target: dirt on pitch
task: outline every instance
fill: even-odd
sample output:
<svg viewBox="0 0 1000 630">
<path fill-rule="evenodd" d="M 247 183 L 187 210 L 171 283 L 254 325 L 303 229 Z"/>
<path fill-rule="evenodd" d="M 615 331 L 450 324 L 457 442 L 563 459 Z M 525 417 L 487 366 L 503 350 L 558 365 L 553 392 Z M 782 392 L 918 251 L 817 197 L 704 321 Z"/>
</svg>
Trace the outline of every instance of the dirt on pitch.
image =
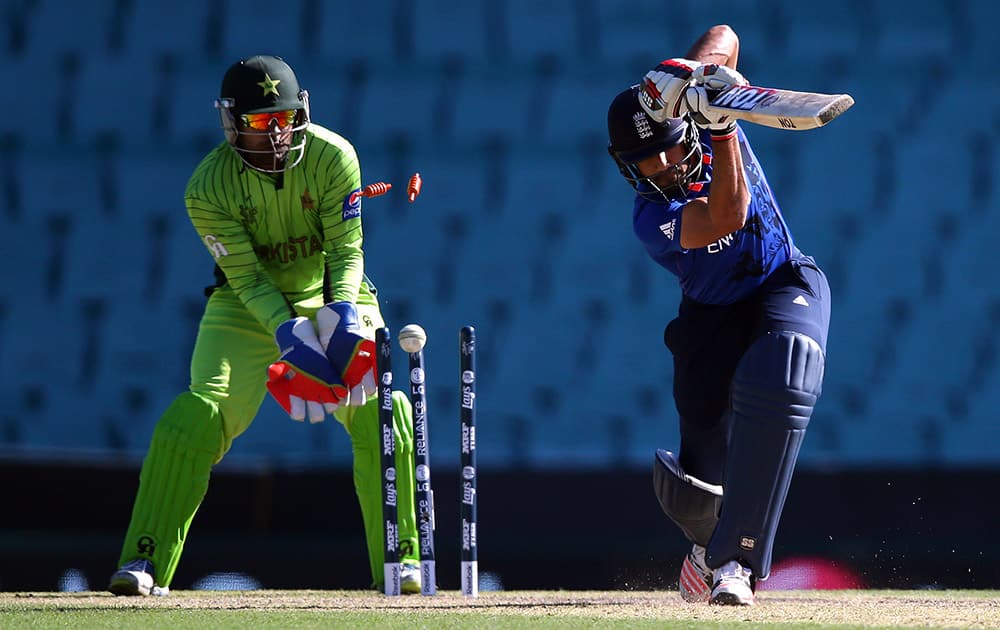
<svg viewBox="0 0 1000 630">
<path fill-rule="evenodd" d="M 847 624 L 870 626 L 932 626 L 1000 628 L 1000 594 L 995 591 L 767 591 L 759 593 L 757 604 L 747 609 L 684 603 L 674 592 L 517 591 L 483 592 L 475 600 L 447 590 L 434 597 L 410 596 L 392 598 L 366 591 L 281 591 L 259 590 L 231 592 L 205 591 L 176 591 L 166 598 L 119 598 L 103 593 L 0 593 L 0 609 L 13 606 L 20 609 L 127 608 L 171 608 L 251 610 L 287 610 L 404 611 L 485 613 L 516 616 L 579 616 L 613 619 L 653 619 L 722 622 L 732 621 L 766 623 Z"/>
</svg>

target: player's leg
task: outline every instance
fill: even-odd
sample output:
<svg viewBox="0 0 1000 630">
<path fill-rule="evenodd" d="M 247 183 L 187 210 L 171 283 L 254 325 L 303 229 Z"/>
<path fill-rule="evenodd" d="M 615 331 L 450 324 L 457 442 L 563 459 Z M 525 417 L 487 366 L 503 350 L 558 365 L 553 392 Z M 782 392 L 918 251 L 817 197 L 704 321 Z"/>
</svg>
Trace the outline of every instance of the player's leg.
<svg viewBox="0 0 1000 630">
<path fill-rule="evenodd" d="M 704 305 L 685 299 L 680 306 L 678 317 L 671 321 L 664 333 L 664 340 L 673 355 L 673 396 L 679 417 L 680 448 L 678 455 L 680 465 L 686 473 L 710 484 L 721 485 L 726 461 L 730 429 L 729 394 L 730 382 L 743 349 L 747 347 L 753 331 L 753 308 L 748 302 L 726 305 Z"/>
<path fill-rule="evenodd" d="M 692 542 L 692 549 L 683 559 L 678 580 L 678 588 L 683 600 L 691 602 L 707 601 L 711 592 L 712 572 L 704 563 L 705 548 L 718 521 L 718 513 L 723 494 L 721 486 L 709 484 L 684 473 L 675 454 L 658 448 L 654 460 L 654 491 L 664 513 L 683 531 L 686 538 Z"/>
<path fill-rule="evenodd" d="M 162 594 L 171 583 L 193 518 L 207 491 L 211 469 L 229 449 L 233 439 L 248 427 L 263 399 L 266 366 L 277 354 L 273 340 L 228 290 L 220 289 L 210 299 L 202 319 L 191 362 L 191 388 L 176 398 L 157 423 L 141 470 L 138 490 L 119 561 L 120 570 L 113 575 L 109 589 L 117 594 L 134 595 Z"/>
<path fill-rule="evenodd" d="M 344 407 L 335 414 L 350 434 L 354 456 L 353 470 L 355 487 L 363 518 L 374 587 L 384 588 L 384 524 L 382 516 L 381 434 L 377 399 L 371 399 L 364 407 Z M 414 475 L 412 421 L 412 410 L 407 396 L 402 391 L 393 391 L 393 418 L 396 449 L 396 476 L 398 535 L 401 561 L 404 566 L 400 587 L 407 593 L 420 592 L 419 552 L 414 502 Z"/>
<path fill-rule="evenodd" d="M 120 569 L 112 577 L 108 588 L 115 594 L 126 595 L 164 594 L 162 590 L 154 591 L 154 585 L 162 589 L 168 587 L 183 547 L 184 540 L 192 518 L 207 490 L 210 470 L 223 451 L 222 425 L 217 405 L 190 392 L 185 392 L 176 398 L 157 423 L 140 474 L 139 487 L 119 561 Z"/>
<path fill-rule="evenodd" d="M 381 589 L 384 585 L 383 559 L 384 525 L 382 520 L 381 439 L 377 399 L 371 399 L 363 407 L 342 407 L 335 415 L 350 434 L 354 456 L 354 481 L 364 522 L 370 562 L 374 585 Z M 420 592 L 419 554 L 417 526 L 414 499 L 414 460 L 412 408 L 406 394 L 400 391 L 393 391 L 393 417 L 396 452 L 396 473 L 398 534 L 402 567 L 401 576 L 401 589 L 407 593 Z M 385 325 L 374 292 L 367 279 L 361 287 L 357 304 L 359 321 L 364 334 L 374 337 L 375 330 Z"/>
<path fill-rule="evenodd" d="M 741 359 L 732 380 L 733 421 L 724 482 L 725 495 L 718 524 L 707 548 L 706 563 L 717 571 L 712 602 L 724 604 L 747 604 L 753 601 L 752 590 L 754 578 L 766 579 L 770 571 L 773 541 L 802 441 L 816 401 L 821 392 L 825 359 L 825 344 L 830 312 L 829 289 L 823 274 L 810 263 L 806 266 L 788 263 L 767 282 L 760 308 L 762 316 L 760 333 Z"/>
<path fill-rule="evenodd" d="M 688 540 L 703 547 L 707 545 L 718 521 L 718 514 L 723 495 L 722 486 L 707 483 L 686 473 L 681 467 L 676 455 L 663 449 L 657 449 L 654 460 L 654 491 L 663 511 L 682 531 Z"/>
<path fill-rule="evenodd" d="M 721 485 L 728 446 L 730 416 L 728 412 L 730 379 L 739 357 L 739 352 L 751 333 L 750 305 L 711 306 L 683 301 L 679 315 L 666 329 L 664 338 L 674 357 L 674 398 L 680 417 L 681 448 L 679 457 L 668 451 L 658 450 L 654 462 L 654 490 L 663 511 L 680 529 L 693 546 L 682 562 L 678 585 L 681 596 L 688 601 L 707 601 L 711 592 L 712 572 L 704 562 L 705 549 L 717 522 L 722 493 Z"/>
</svg>

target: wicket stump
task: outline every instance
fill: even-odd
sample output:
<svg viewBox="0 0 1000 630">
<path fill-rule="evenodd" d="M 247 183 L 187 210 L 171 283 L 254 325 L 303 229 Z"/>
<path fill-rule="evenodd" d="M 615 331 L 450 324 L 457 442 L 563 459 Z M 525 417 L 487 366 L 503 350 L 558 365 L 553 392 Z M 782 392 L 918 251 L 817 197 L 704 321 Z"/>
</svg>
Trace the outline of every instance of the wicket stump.
<svg viewBox="0 0 1000 630">
<path fill-rule="evenodd" d="M 428 426 L 423 351 L 409 353 L 409 371 L 410 393 L 413 410 L 413 429 L 415 460 L 415 505 L 417 514 L 421 583 L 421 595 L 436 595 L 436 567 L 434 543 L 434 504 L 429 456 L 429 430 Z"/>
<path fill-rule="evenodd" d="M 381 466 L 382 472 L 382 514 L 384 534 L 384 591 L 386 595 L 397 596 L 401 594 L 400 575 L 400 564 L 398 538 L 397 498 L 392 397 L 391 338 L 388 328 L 383 327 L 376 331 L 376 366 L 378 374 L 378 386 L 379 406 L 378 415 L 382 438 Z"/>
<path fill-rule="evenodd" d="M 476 443 L 476 409 L 475 404 L 476 392 L 475 331 L 473 327 L 467 326 L 460 330 L 460 373 L 461 477 L 462 490 L 461 509 L 461 591 L 463 595 L 473 597 L 478 596 L 477 515 L 476 502 L 477 498 Z"/>
<path fill-rule="evenodd" d="M 460 330 L 460 455 L 461 471 L 460 486 L 461 546 L 460 567 L 462 595 L 478 597 L 476 449 L 476 394 L 475 329 L 467 325 Z M 376 360 L 378 376 L 379 416 L 382 438 L 381 462 L 383 486 L 383 520 L 385 536 L 384 573 L 386 595 L 401 595 L 400 562 L 398 540 L 398 520 L 392 397 L 391 338 L 388 327 L 376 330 Z M 423 354 L 422 349 L 409 353 L 410 396 L 413 409 L 413 431 L 415 446 L 415 505 L 418 517 L 421 579 L 421 593 L 428 596 L 436 594 L 436 567 L 434 537 L 434 504 L 429 461 L 429 439 Z"/>
</svg>

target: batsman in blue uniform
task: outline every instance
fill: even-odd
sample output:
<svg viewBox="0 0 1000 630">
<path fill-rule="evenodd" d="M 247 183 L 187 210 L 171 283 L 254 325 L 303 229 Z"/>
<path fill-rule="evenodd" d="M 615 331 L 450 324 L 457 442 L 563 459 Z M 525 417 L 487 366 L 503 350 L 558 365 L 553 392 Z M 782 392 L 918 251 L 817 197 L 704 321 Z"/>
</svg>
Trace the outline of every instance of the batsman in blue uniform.
<svg viewBox="0 0 1000 630">
<path fill-rule="evenodd" d="M 662 61 L 637 84 L 617 95 L 608 110 L 609 153 L 636 193 L 633 214 L 634 232 L 654 261 L 678 277 L 682 293 L 678 315 L 665 328 L 664 341 L 674 357 L 673 391 L 680 422 L 680 447 L 676 453 L 658 449 L 654 458 L 654 490 L 662 508 L 694 546 L 682 563 L 678 589 L 685 600 L 725 605 L 753 605 L 756 580 L 769 577 L 774 538 L 803 438 L 822 385 L 830 314 L 830 286 L 816 262 L 796 246 L 763 170 L 743 130 L 725 116 L 713 114 L 704 106 L 715 92 L 746 81 L 736 69 L 740 39 L 729 26 L 719 25 L 706 30 L 684 57 Z"/>
</svg>

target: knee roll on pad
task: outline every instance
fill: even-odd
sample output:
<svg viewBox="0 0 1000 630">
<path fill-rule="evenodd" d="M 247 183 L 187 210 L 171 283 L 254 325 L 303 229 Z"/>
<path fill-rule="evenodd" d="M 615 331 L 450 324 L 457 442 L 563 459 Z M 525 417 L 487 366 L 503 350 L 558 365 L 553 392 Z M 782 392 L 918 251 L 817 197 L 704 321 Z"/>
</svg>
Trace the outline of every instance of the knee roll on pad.
<svg viewBox="0 0 1000 630">
<path fill-rule="evenodd" d="M 654 457 L 653 478 L 654 492 L 664 513 L 681 529 L 688 540 L 702 546 L 707 546 L 718 521 L 719 508 L 722 501 L 723 491 L 721 486 L 709 484 L 684 473 L 676 456 L 671 452 L 659 448 Z"/>
<path fill-rule="evenodd" d="M 799 333 L 785 332 L 781 333 L 767 333 L 752 344 L 738 364 L 732 380 L 731 391 L 732 408 L 735 414 L 765 421 L 769 419 L 786 419 L 790 426 L 804 429 L 808 423 L 816 401 L 821 393 L 825 361 L 824 355 L 818 343 L 810 337 Z"/>
<path fill-rule="evenodd" d="M 807 335 L 791 332 L 764 334 L 752 344 L 738 364 L 731 386 L 732 429 L 723 485 L 726 491 L 719 522 L 707 548 L 706 564 L 714 569 L 735 558 L 752 569 L 755 576 L 762 579 L 769 575 L 773 541 L 801 444 L 816 401 L 821 392 L 825 359 L 819 344 Z"/>
<path fill-rule="evenodd" d="M 169 435 L 172 442 L 191 450 L 214 455 L 216 463 L 225 453 L 225 438 L 223 428 L 223 421 L 217 404 L 191 392 L 186 392 L 177 396 L 158 422 L 154 434 L 154 440 L 162 436 Z"/>
</svg>

